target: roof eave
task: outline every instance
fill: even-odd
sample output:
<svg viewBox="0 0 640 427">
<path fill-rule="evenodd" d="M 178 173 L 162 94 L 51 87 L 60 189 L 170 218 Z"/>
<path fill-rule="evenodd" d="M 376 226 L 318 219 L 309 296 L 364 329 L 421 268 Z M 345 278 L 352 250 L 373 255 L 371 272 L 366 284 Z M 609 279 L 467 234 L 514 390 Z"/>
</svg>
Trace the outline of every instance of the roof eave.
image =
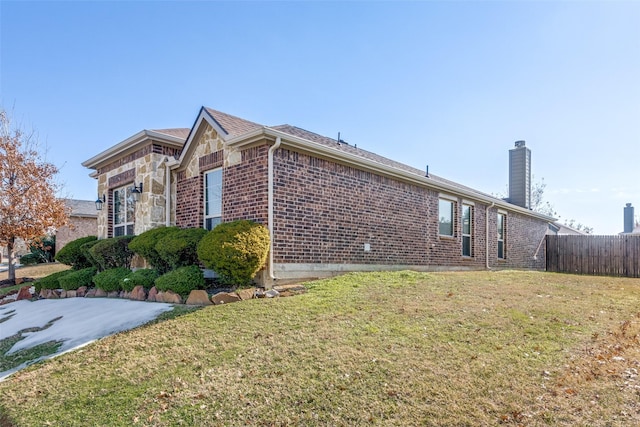
<svg viewBox="0 0 640 427">
<path fill-rule="evenodd" d="M 112 147 L 81 163 L 85 167 L 92 169 L 96 169 L 114 158 L 136 150 L 140 145 L 148 140 L 153 140 L 180 148 L 184 145 L 184 139 L 174 136 L 150 130 L 143 130 L 130 137 Z"/>
<path fill-rule="evenodd" d="M 261 139 L 274 139 L 280 137 L 283 145 L 301 149 L 311 154 L 317 155 L 368 170 L 397 179 L 437 190 L 462 196 L 469 199 L 520 213 L 550 222 L 556 219 L 496 198 L 492 198 L 451 185 L 414 174 L 348 153 L 332 149 L 324 145 L 298 137 L 268 127 L 264 127 L 225 141 L 230 146 L 241 147 L 255 142 Z"/>
</svg>

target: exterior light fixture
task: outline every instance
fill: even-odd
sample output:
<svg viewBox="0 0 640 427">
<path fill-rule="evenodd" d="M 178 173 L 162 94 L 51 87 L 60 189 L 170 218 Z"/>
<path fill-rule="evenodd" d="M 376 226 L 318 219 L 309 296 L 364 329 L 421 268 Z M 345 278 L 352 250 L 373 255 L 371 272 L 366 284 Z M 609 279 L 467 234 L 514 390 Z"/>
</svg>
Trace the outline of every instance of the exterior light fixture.
<svg viewBox="0 0 640 427">
<path fill-rule="evenodd" d="M 98 197 L 95 202 L 96 208 L 96 210 L 101 211 L 103 208 L 103 204 L 106 203 L 106 198 L 104 194 L 103 193 L 102 198 Z"/>
<path fill-rule="evenodd" d="M 130 194 L 132 195 L 134 201 L 137 202 L 140 200 L 140 196 L 143 190 L 143 183 L 141 182 L 138 187 L 137 185 L 136 187 L 135 182 Z"/>
</svg>

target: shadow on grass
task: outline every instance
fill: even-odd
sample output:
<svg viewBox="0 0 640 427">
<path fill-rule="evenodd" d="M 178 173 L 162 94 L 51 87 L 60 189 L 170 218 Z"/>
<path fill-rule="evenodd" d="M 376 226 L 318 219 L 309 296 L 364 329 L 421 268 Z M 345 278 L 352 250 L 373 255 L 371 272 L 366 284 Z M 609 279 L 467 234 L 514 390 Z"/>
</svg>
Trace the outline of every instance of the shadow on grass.
<svg viewBox="0 0 640 427">
<path fill-rule="evenodd" d="M 0 427 L 16 427 L 17 425 L 8 415 L 2 404 L 0 404 Z"/>
</svg>

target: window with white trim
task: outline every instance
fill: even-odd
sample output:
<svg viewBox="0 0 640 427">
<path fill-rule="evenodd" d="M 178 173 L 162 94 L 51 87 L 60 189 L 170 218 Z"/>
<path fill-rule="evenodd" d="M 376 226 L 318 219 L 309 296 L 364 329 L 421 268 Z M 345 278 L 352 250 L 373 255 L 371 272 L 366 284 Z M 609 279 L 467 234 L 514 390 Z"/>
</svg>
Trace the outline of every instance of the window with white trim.
<svg viewBox="0 0 640 427">
<path fill-rule="evenodd" d="M 462 255 L 468 257 L 473 257 L 472 239 L 473 225 L 472 226 L 473 218 L 473 206 L 467 204 L 463 204 L 462 207 Z"/>
<path fill-rule="evenodd" d="M 497 257 L 500 259 L 506 259 L 505 243 L 506 241 L 506 215 L 502 213 L 498 213 L 497 216 Z"/>
<path fill-rule="evenodd" d="M 113 190 L 113 236 L 133 235 L 135 219 L 134 211 L 135 203 L 131 192 L 132 192 L 133 187 L 130 185 Z"/>
<path fill-rule="evenodd" d="M 222 168 L 219 168 L 205 173 L 204 176 L 205 201 L 204 224 L 204 229 L 211 230 L 222 221 Z"/>
<path fill-rule="evenodd" d="M 439 220 L 439 235 L 444 236 L 454 236 L 454 229 L 453 225 L 454 217 L 454 202 L 449 200 L 443 199 L 439 199 L 439 212 L 438 216 Z"/>
</svg>

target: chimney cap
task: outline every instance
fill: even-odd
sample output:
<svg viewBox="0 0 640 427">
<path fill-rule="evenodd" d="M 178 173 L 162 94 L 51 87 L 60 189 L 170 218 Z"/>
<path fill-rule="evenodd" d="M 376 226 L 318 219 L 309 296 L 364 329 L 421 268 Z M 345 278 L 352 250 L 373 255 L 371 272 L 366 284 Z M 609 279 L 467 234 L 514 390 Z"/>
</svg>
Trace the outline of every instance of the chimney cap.
<svg viewBox="0 0 640 427">
<path fill-rule="evenodd" d="M 632 205 L 632 203 L 626 203 L 626 207 L 631 207 Z"/>
<path fill-rule="evenodd" d="M 525 147 L 526 142 L 524 141 L 526 140 L 517 140 L 519 141 L 515 141 L 515 146 L 516 148 Z"/>
</svg>

